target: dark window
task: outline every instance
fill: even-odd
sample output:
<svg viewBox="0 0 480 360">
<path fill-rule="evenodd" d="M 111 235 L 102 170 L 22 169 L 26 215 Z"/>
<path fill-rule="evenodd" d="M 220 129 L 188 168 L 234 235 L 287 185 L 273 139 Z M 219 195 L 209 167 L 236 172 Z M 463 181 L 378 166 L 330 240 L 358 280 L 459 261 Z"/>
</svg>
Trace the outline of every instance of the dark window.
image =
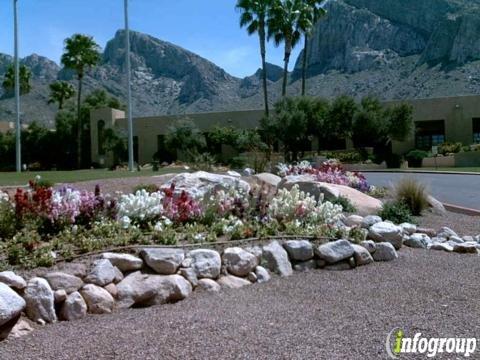
<svg viewBox="0 0 480 360">
<path fill-rule="evenodd" d="M 101 120 L 97 123 L 98 144 L 98 154 L 101 155 L 105 155 L 105 148 L 104 144 L 105 140 L 105 121 Z"/>
<path fill-rule="evenodd" d="M 473 131 L 473 143 L 478 144 L 480 144 L 480 118 L 474 118 L 472 119 Z"/>
<path fill-rule="evenodd" d="M 420 121 L 415 123 L 415 145 L 417 149 L 421 149 L 428 150 L 433 146 L 439 145 L 445 142 L 445 129 L 444 120 L 438 120 L 434 121 Z"/>
</svg>

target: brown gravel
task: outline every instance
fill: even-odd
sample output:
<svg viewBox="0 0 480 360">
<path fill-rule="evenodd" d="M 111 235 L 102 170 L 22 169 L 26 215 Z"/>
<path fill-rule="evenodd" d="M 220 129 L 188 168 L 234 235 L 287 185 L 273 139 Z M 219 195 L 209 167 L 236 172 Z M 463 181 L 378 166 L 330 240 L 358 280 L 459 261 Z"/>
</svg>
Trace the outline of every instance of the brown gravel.
<svg viewBox="0 0 480 360">
<path fill-rule="evenodd" d="M 470 216 L 462 214 L 455 213 L 447 211 L 445 215 L 440 216 L 427 211 L 425 211 L 423 215 L 417 219 L 419 226 L 428 228 L 432 228 L 438 231 L 441 227 L 447 226 L 456 232 L 461 236 L 468 235 L 474 236 L 476 235 L 480 235 L 480 216 Z"/>
<path fill-rule="evenodd" d="M 308 273 L 297 273 L 288 278 L 275 278 L 270 282 L 212 295 L 197 293 L 180 303 L 143 309 L 134 309 L 103 316 L 89 316 L 83 320 L 49 325 L 22 338 L 0 343 L 0 360 L 39 359 L 311 359 L 386 359 L 385 344 L 386 334 L 395 327 L 402 327 L 408 335 L 418 331 L 427 336 L 480 336 L 480 288 L 478 284 L 480 261 L 479 256 L 406 249 L 401 249 L 398 260 L 387 263 L 378 263 L 354 270 L 341 272 L 315 271 Z"/>
</svg>

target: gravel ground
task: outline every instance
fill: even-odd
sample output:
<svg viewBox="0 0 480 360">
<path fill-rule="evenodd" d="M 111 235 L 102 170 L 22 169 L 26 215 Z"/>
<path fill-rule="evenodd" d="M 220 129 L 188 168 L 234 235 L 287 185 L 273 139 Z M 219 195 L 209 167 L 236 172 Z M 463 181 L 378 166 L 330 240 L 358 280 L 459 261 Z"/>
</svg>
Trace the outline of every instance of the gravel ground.
<svg viewBox="0 0 480 360">
<path fill-rule="evenodd" d="M 480 337 L 480 289 L 478 285 L 479 257 L 474 255 L 463 255 L 407 249 L 402 249 L 396 262 L 378 263 L 354 270 L 340 272 L 316 271 L 295 274 L 288 278 L 275 278 L 267 284 L 259 284 L 236 290 L 225 291 L 219 294 L 194 293 L 190 298 L 175 304 L 142 309 L 133 309 L 102 316 L 91 316 L 79 321 L 58 323 L 33 332 L 22 338 L 0 343 L 0 360 L 43 359 L 298 359 L 386 359 L 385 342 L 387 333 L 395 327 L 402 327 L 408 337 L 419 331 L 427 337 L 457 336 Z"/>
<path fill-rule="evenodd" d="M 455 213 L 447 211 L 445 215 L 440 216 L 432 213 L 426 210 L 423 215 L 417 219 L 419 226 L 427 228 L 432 228 L 438 231 L 441 227 L 447 226 L 451 228 L 461 236 L 468 235 L 474 236 L 480 234 L 480 216 L 470 216 L 462 214 Z"/>
</svg>

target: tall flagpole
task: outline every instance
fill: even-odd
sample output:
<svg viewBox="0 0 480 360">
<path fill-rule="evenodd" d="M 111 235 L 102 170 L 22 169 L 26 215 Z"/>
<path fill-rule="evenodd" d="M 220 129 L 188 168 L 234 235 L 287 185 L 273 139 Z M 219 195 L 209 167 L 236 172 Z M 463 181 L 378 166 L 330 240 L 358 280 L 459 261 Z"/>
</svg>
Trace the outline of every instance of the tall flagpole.
<svg viewBox="0 0 480 360">
<path fill-rule="evenodd" d="M 15 79 L 15 91 L 16 113 L 16 172 L 22 172 L 21 163 L 21 133 L 20 110 L 20 86 L 19 65 L 18 42 L 18 30 L 17 7 L 17 0 L 13 0 L 14 14 L 14 57 Z"/>
<path fill-rule="evenodd" d="M 126 40 L 125 45 L 126 61 L 127 83 L 127 107 L 128 129 L 128 163 L 129 171 L 134 171 L 134 163 L 133 140 L 133 124 L 132 115 L 131 82 L 131 75 L 130 52 L 130 40 L 128 8 L 128 0 L 124 0 L 125 27 L 125 36 Z"/>
</svg>

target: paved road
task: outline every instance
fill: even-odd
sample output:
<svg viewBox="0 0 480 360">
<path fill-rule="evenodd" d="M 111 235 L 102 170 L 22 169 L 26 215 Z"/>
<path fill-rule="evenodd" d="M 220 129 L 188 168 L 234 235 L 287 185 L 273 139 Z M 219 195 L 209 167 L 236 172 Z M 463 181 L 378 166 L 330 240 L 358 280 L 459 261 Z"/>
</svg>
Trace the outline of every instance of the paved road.
<svg viewBox="0 0 480 360">
<path fill-rule="evenodd" d="M 402 178 L 407 177 L 412 177 L 421 181 L 427 186 L 433 196 L 439 200 L 448 203 L 480 210 L 480 175 L 462 175 L 440 174 L 399 173 L 365 173 L 367 179 L 372 185 L 383 186 L 388 186 L 397 182 Z"/>
<path fill-rule="evenodd" d="M 214 294 L 197 292 L 182 302 L 143 309 L 133 309 L 102 316 L 91 315 L 82 320 L 48 325 L 22 338 L 0 343 L 0 360 L 121 359 L 281 359 L 386 359 L 385 343 L 387 334 L 396 327 L 402 327 L 409 337 L 418 332 L 428 337 L 480 337 L 480 288 L 478 284 L 480 261 L 478 255 L 463 255 L 404 248 L 399 253 L 399 259 L 386 263 L 377 263 L 347 271 L 331 271 L 317 270 L 306 273 L 297 273 L 287 278 L 274 278 L 269 283 L 258 284 Z M 479 350 L 469 358 L 479 358 Z M 456 357 L 444 356 L 440 359 Z"/>
</svg>

